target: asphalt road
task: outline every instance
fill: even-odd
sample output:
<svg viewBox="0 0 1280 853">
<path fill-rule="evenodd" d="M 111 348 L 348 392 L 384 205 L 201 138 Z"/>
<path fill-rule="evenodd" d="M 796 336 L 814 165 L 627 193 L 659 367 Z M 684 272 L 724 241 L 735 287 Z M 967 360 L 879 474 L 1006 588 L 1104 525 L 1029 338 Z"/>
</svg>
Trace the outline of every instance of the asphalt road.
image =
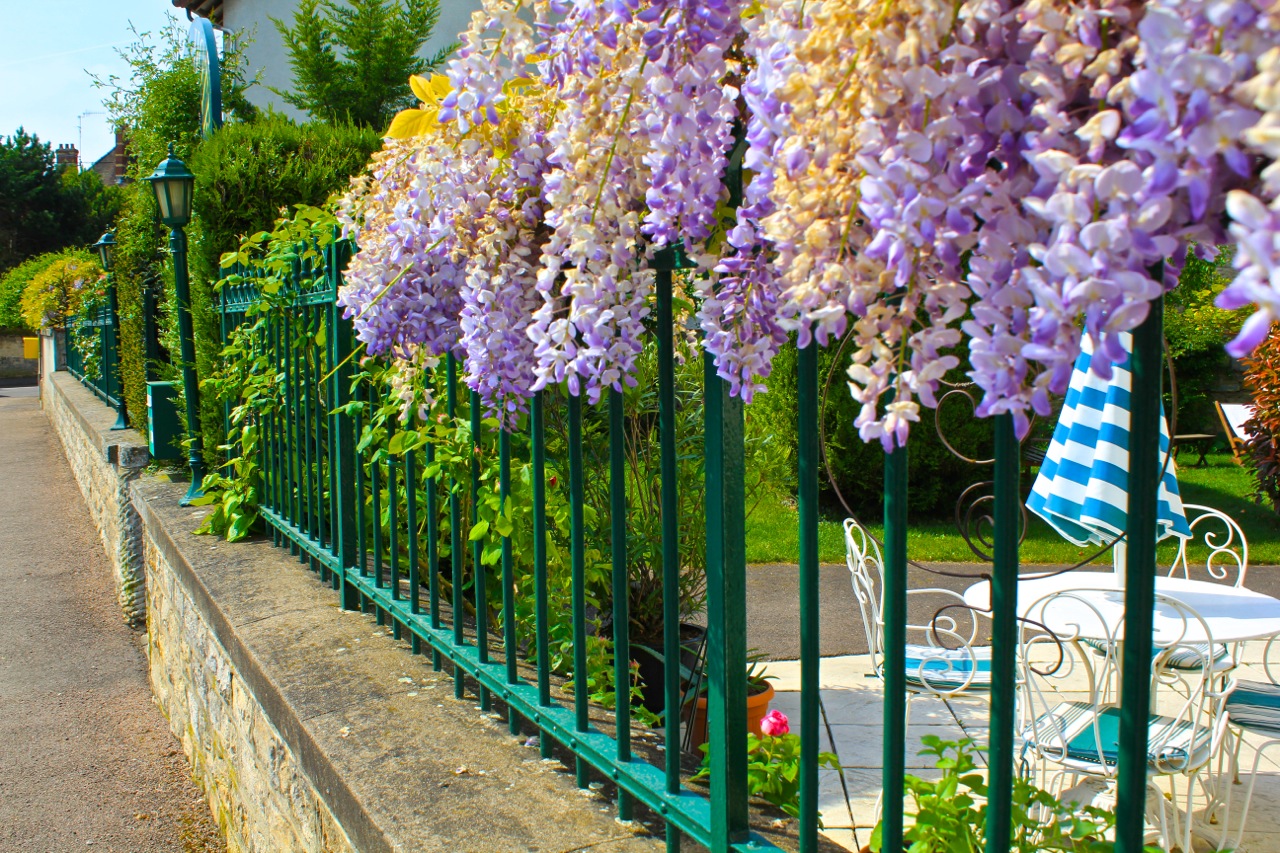
<svg viewBox="0 0 1280 853">
<path fill-rule="evenodd" d="M 55 853 L 90 850 L 129 853 L 226 850 L 208 809 L 193 781 L 181 749 L 151 698 L 140 637 L 125 625 L 114 602 L 113 584 L 101 543 L 57 441 L 31 387 L 0 388 L 0 597 L 6 608 L 0 619 L 0 853 Z"/>
</svg>

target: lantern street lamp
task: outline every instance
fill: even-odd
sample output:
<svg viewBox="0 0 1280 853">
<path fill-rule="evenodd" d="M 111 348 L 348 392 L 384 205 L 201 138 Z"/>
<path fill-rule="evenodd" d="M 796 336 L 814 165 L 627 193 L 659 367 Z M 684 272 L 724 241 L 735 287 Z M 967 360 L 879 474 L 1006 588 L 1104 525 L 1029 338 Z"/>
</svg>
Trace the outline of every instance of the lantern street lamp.
<svg viewBox="0 0 1280 853">
<path fill-rule="evenodd" d="M 147 179 L 151 183 L 158 204 L 160 220 L 170 228 L 170 248 L 174 259 L 175 289 L 178 313 L 183 382 L 188 425 L 189 457 L 192 479 L 188 492 L 180 502 L 180 506 L 187 506 L 203 495 L 202 486 L 204 471 L 199 415 L 199 392 L 195 366 L 195 357 L 187 260 L 187 238 L 183 229 L 191 219 L 194 176 L 174 154 L 174 148 L 170 143 L 168 156 Z"/>
<path fill-rule="evenodd" d="M 116 242 L 112 231 L 108 231 L 91 247 L 97 251 L 101 266 L 107 277 L 107 287 L 109 303 L 109 332 L 111 336 L 110 345 L 116 347 L 115 376 L 111 376 L 109 367 L 104 379 L 108 391 L 107 396 L 110 400 L 110 385 L 114 378 L 115 385 L 115 408 L 117 412 L 117 420 L 110 430 L 122 430 L 128 428 L 123 392 L 123 385 L 119 367 L 119 317 L 117 293 L 112 269 Z M 103 361 L 109 366 L 113 360 L 104 357 Z"/>
</svg>

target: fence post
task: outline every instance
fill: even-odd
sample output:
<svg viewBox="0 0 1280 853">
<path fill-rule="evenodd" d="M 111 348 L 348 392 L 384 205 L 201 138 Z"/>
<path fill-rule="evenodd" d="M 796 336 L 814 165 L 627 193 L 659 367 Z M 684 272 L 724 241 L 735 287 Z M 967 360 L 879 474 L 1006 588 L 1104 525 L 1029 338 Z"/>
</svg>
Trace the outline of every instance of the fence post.
<svg viewBox="0 0 1280 853">
<path fill-rule="evenodd" d="M 1158 489 L 1162 464 L 1159 451 L 1162 369 L 1162 330 L 1163 296 L 1151 301 L 1148 317 L 1133 333 L 1129 475 L 1129 511 L 1126 530 L 1128 547 L 1125 580 L 1124 648 L 1122 655 L 1120 727 L 1116 816 L 1116 853 L 1141 853 L 1143 844 L 1148 762 L 1148 720 L 1150 701 L 1156 561 L 1156 534 L 1158 511 Z"/>
<path fill-rule="evenodd" d="M 799 846 L 801 853 L 814 853 L 817 849 L 818 797 L 819 691 L 820 644 L 819 557 L 818 545 L 819 423 L 820 412 L 817 344 L 811 340 L 809 345 L 798 350 L 797 370 L 798 446 L 799 578 L 801 694 L 800 723 L 801 740 Z"/>
<path fill-rule="evenodd" d="M 1019 481 L 1020 449 L 1011 414 L 1003 413 L 995 417 L 994 519 L 995 547 L 991 585 L 992 633 L 991 711 L 989 737 L 989 773 L 986 853 L 1003 853 L 1010 849 L 1013 772 L 1014 761 L 1013 736 L 1015 721 L 1016 644 L 1017 640 L 1016 605 L 1021 494 Z"/>
<path fill-rule="evenodd" d="M 725 853 L 731 845 L 746 841 L 748 834 L 746 728 L 746 638 L 743 408 L 740 399 L 727 394 L 727 383 L 718 377 L 712 355 L 704 354 L 705 412 L 707 639 L 708 696 L 712 853 Z"/>
<path fill-rule="evenodd" d="M 225 347 L 228 342 L 229 330 L 227 317 L 229 305 L 228 283 L 218 289 L 220 342 L 220 347 Z M 236 449 L 231 447 L 229 439 L 231 431 L 231 402 L 229 397 L 224 397 L 223 403 L 224 417 L 224 433 L 228 438 L 228 447 L 226 457 L 228 464 L 237 453 Z M 237 263 L 233 270 L 234 273 L 243 274 L 243 268 Z"/>
<path fill-rule="evenodd" d="M 330 395 L 333 405 L 330 411 L 331 439 L 335 445 L 337 495 L 338 537 L 334 548 L 339 560 L 342 609 L 360 610 L 360 597 L 356 587 L 346 575 L 357 566 L 357 529 L 355 503 L 361 497 L 357 494 L 355 469 L 358 464 L 352 417 L 340 408 L 351 401 L 353 326 L 351 321 L 343 316 L 335 300 L 328 304 L 328 316 L 331 332 L 328 336 L 331 362 Z M 341 270 L 350 256 L 350 243 L 336 239 L 336 227 L 333 241 L 328 248 L 327 271 L 335 298 L 341 282 Z"/>
<path fill-rule="evenodd" d="M 886 455 L 884 476 L 885 572 L 883 595 L 885 699 L 883 709 L 883 823 L 881 850 L 902 850 L 905 757 L 905 654 L 907 611 L 907 573 L 906 512 L 908 485 L 908 452 L 905 446 L 896 448 Z"/>
<path fill-rule="evenodd" d="M 676 436 L 674 380 L 673 309 L 672 301 L 673 275 L 669 264 L 659 265 L 655 257 L 657 296 L 657 320 L 659 395 L 659 436 L 661 483 L 660 490 L 662 537 L 664 656 L 668 661 L 680 659 L 679 590 L 680 571 Z M 665 767 L 666 793 L 677 794 L 680 788 L 681 753 L 680 714 L 671 712 L 681 705 L 681 681 L 677 667 L 666 667 L 664 691 Z M 667 853 L 679 853 L 681 846 L 680 829 L 669 820 L 666 825 Z"/>
<path fill-rule="evenodd" d="M 115 382 L 117 419 L 116 424 L 111 427 L 112 430 L 128 429 L 128 424 L 123 389 L 123 378 L 120 368 L 119 348 L 120 338 L 119 307 L 114 273 L 107 273 L 110 320 L 110 334 L 112 339 L 111 356 L 106 367 Z"/>
</svg>

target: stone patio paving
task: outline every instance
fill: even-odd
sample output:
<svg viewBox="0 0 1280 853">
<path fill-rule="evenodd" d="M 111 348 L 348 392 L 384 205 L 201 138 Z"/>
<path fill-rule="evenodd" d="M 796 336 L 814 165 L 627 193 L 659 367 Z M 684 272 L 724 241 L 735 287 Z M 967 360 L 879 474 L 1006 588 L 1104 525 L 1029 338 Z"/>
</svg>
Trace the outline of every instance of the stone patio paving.
<svg viewBox="0 0 1280 853">
<path fill-rule="evenodd" d="M 820 670 L 821 750 L 834 752 L 838 756 L 844 772 L 820 768 L 820 806 L 828 837 L 855 852 L 869 842 L 881 786 L 882 683 L 873 675 L 868 654 L 822 658 Z M 984 747 L 988 741 L 988 706 L 984 700 L 943 700 L 922 696 L 912 701 L 907 734 L 907 772 L 928 777 L 932 760 L 917 755 L 923 735 L 932 734 L 952 741 L 968 735 Z M 1259 769 L 1259 778 L 1240 850 L 1250 853 L 1280 853 L 1280 748 L 1264 753 Z M 776 692 L 772 706 L 790 717 L 793 732 L 799 732 L 799 661 L 778 661 L 767 664 Z M 1264 643 L 1246 643 L 1242 658 L 1244 663 L 1233 672 L 1238 681 L 1268 681 L 1260 664 Z M 1216 849 L 1221 827 L 1196 821 L 1196 851 Z M 1234 836 L 1246 788 L 1242 784 L 1233 790 L 1231 831 Z M 1248 734 L 1240 761 L 1246 773 L 1256 755 L 1249 742 L 1262 742 Z M 1205 797 L 1197 791 L 1195 812 L 1203 812 Z"/>
</svg>

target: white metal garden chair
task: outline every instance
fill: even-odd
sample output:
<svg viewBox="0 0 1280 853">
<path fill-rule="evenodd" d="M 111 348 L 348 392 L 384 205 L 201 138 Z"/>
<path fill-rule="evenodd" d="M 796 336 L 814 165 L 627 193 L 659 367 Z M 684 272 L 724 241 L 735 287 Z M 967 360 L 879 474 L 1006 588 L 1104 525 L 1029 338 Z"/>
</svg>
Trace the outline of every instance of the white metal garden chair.
<svg viewBox="0 0 1280 853">
<path fill-rule="evenodd" d="M 989 646 L 975 644 L 979 621 L 958 592 L 940 588 L 907 590 L 908 596 L 929 596 L 938 600 L 940 606 L 931 622 L 925 625 L 908 624 L 905 670 L 908 710 L 912 697 L 927 695 L 948 699 L 963 695 L 988 699 L 991 685 L 991 651 Z M 885 665 L 884 626 L 884 563 L 879 545 L 855 519 L 849 518 L 844 523 L 848 566 L 859 607 L 875 672 L 883 681 Z"/>
<path fill-rule="evenodd" d="M 1266 644 L 1263 657 L 1263 667 L 1267 678 L 1266 682 L 1238 681 L 1226 701 L 1227 730 L 1235 744 L 1227 751 L 1230 762 L 1228 772 L 1219 774 L 1219 791 L 1225 787 L 1225 798 L 1220 798 L 1224 806 L 1219 818 L 1222 828 L 1218 850 L 1239 849 L 1252 801 L 1263 754 L 1280 743 L 1280 682 L 1272 668 L 1271 653 L 1277 638 L 1273 637 Z M 1242 810 L 1237 822 L 1234 840 L 1229 844 L 1232 820 L 1231 812 L 1234 784 L 1240 780 L 1240 756 L 1246 733 L 1261 739 L 1252 742 L 1255 753 L 1249 772 Z"/>
<path fill-rule="evenodd" d="M 1244 587 L 1248 569 L 1248 543 L 1240 526 L 1231 518 L 1219 510 L 1203 505 L 1183 504 L 1184 510 L 1193 536 L 1179 540 L 1178 549 L 1167 573 L 1171 577 L 1224 583 L 1236 587 Z M 1239 659 L 1239 644 L 1229 645 L 1218 643 L 1212 646 L 1212 654 L 1208 656 L 1213 671 L 1223 676 L 1236 667 Z M 1199 667 L 1205 658 L 1204 650 L 1197 649 L 1193 652 L 1168 654 L 1163 658 L 1163 666 L 1174 669 L 1185 669 Z M 1081 642 L 1099 654 L 1103 653 L 1102 642 L 1086 639 Z M 1123 565 L 1117 565 L 1117 571 L 1124 571 Z"/>
<path fill-rule="evenodd" d="M 1109 700 L 1111 678 L 1119 668 L 1118 625 L 1110 624 L 1095 605 L 1094 594 L 1115 594 L 1098 590 L 1076 589 L 1052 593 L 1033 603 L 1025 612 L 1019 645 L 1022 715 L 1027 722 L 1020 733 L 1020 753 L 1024 771 L 1037 773 L 1040 786 L 1058 793 L 1088 777 L 1114 782 L 1118 770 L 1120 706 Z M 1214 671 L 1208 650 L 1213 647 L 1207 624 L 1191 608 L 1171 597 L 1157 594 L 1157 607 L 1183 629 L 1157 638 L 1153 667 L 1153 696 L 1157 699 L 1148 718 L 1148 820 L 1160 833 L 1163 849 L 1191 851 L 1193 793 L 1197 780 L 1207 791 L 1205 776 L 1223 741 L 1226 726 L 1225 701 L 1232 682 Z M 1169 802 L 1154 782 L 1157 777 L 1167 777 L 1171 790 Z M 1175 668 L 1166 664 L 1173 657 L 1185 658 L 1188 666 Z M 1210 642 L 1187 642 L 1187 638 L 1210 637 Z M 1185 782 L 1185 791 L 1179 795 L 1177 780 Z"/>
<path fill-rule="evenodd" d="M 1180 542 L 1178 551 L 1167 576 L 1222 582 L 1237 587 L 1245 587 L 1248 568 L 1248 543 L 1240 526 L 1229 516 L 1219 510 L 1204 505 L 1184 504 L 1184 508 L 1193 536 Z"/>
<path fill-rule="evenodd" d="M 1220 582 L 1236 587 L 1244 587 L 1248 569 L 1248 543 L 1240 526 L 1225 513 L 1207 506 L 1184 503 L 1184 508 L 1193 536 L 1180 540 L 1177 553 L 1168 573 L 1169 577 Z M 1235 668 L 1239 660 L 1239 643 L 1228 645 L 1220 643 L 1213 645 L 1210 660 L 1212 670 L 1221 675 Z M 1164 665 L 1178 670 L 1201 665 L 1203 655 L 1197 654 L 1173 654 L 1166 657 Z"/>
</svg>

